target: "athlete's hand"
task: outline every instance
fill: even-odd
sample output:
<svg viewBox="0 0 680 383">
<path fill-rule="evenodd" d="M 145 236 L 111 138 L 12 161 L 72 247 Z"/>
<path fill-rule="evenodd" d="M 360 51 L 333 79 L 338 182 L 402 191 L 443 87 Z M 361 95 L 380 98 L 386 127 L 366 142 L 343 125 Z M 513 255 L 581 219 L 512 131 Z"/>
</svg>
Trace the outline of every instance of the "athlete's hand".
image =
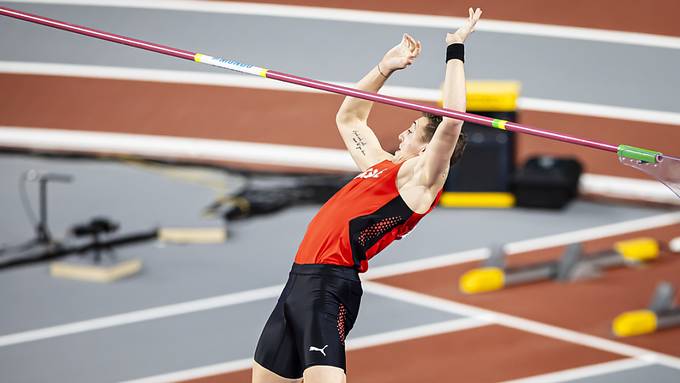
<svg viewBox="0 0 680 383">
<path fill-rule="evenodd" d="M 456 32 L 452 33 L 447 33 L 446 40 L 447 45 L 455 43 L 464 43 L 468 36 L 472 33 L 477 22 L 480 18 L 482 14 L 482 10 L 478 8 L 473 11 L 473 9 L 469 7 L 469 17 L 465 24 L 459 28 Z"/>
<path fill-rule="evenodd" d="M 386 53 L 380 63 L 380 68 L 384 75 L 389 75 L 392 71 L 403 69 L 412 64 L 421 52 L 421 42 L 416 40 L 408 34 L 404 34 L 401 42 Z"/>
</svg>

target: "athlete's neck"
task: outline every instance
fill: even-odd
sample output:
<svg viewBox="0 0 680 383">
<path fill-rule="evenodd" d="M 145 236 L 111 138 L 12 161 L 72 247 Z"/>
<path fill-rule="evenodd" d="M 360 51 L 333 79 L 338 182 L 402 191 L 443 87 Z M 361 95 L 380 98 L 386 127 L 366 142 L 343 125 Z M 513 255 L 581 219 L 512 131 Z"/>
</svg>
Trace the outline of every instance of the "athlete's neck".
<svg viewBox="0 0 680 383">
<path fill-rule="evenodd" d="M 404 154 L 398 153 L 393 157 L 391 161 L 395 164 L 399 164 L 405 162 L 410 159 L 418 157 L 418 155 L 408 154 Z"/>
</svg>

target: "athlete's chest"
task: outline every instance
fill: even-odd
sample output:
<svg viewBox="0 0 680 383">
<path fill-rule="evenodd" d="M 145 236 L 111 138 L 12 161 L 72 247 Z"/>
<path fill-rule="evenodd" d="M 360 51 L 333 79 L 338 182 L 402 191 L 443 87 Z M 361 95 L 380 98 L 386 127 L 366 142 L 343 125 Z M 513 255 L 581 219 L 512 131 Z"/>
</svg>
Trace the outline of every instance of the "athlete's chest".
<svg viewBox="0 0 680 383">
<path fill-rule="evenodd" d="M 383 195 L 388 194 L 395 195 L 398 193 L 398 189 L 396 180 L 398 171 L 398 167 L 390 163 L 386 164 L 381 163 L 373 166 L 358 174 L 348 184 L 344 189 L 345 192 L 353 195 L 368 196 L 373 194 L 378 195 Z"/>
</svg>

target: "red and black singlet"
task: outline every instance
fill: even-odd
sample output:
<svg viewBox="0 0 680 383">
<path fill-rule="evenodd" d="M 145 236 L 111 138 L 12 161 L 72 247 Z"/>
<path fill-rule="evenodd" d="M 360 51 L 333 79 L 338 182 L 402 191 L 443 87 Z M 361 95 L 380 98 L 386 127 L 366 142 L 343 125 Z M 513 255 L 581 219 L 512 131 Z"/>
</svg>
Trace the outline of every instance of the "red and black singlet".
<svg viewBox="0 0 680 383">
<path fill-rule="evenodd" d="M 414 213 L 406 204 L 397 190 L 397 175 L 401 165 L 385 160 L 373 166 L 353 179 L 324 204 L 309 224 L 307 231 L 299 247 L 295 260 L 299 264 L 330 264 L 353 267 L 364 273 L 368 268 L 368 261 L 393 241 L 407 235 L 423 217 L 433 209 L 441 194 L 441 190 L 429 210 L 423 214 Z"/>
</svg>

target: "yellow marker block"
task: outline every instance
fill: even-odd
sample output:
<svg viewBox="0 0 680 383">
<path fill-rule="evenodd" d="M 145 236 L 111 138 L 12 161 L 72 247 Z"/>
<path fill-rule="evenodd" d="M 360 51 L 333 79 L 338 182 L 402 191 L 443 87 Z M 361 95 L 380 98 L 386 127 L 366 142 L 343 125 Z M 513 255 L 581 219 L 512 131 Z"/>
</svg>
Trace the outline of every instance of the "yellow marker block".
<svg viewBox="0 0 680 383">
<path fill-rule="evenodd" d="M 513 194 L 501 192 L 443 192 L 440 201 L 440 205 L 446 207 L 491 208 L 509 208 L 515 206 L 515 198 Z"/>
<path fill-rule="evenodd" d="M 511 112 L 516 110 L 517 106 L 517 101 L 521 88 L 520 82 L 514 81 L 466 81 L 466 110 L 469 112 Z M 440 107 L 444 104 L 441 99 L 438 103 Z"/>
<path fill-rule="evenodd" d="M 142 261 L 138 259 L 132 259 L 113 265 L 108 265 L 102 266 L 94 264 L 83 264 L 64 262 L 54 262 L 50 264 L 50 275 L 59 278 L 65 278 L 85 281 L 105 283 L 112 282 L 122 278 L 130 276 L 140 271 L 142 267 Z"/>
<path fill-rule="evenodd" d="M 198 53 L 196 53 L 194 57 L 194 61 L 199 63 L 201 62 L 201 58 L 205 55 Z"/>
<path fill-rule="evenodd" d="M 638 238 L 630 240 L 621 241 L 614 244 L 614 249 L 623 257 L 629 261 L 641 262 L 656 259 L 659 254 L 659 244 L 654 238 L 643 237 L 645 238 Z"/>
<path fill-rule="evenodd" d="M 206 244 L 221 243 L 225 242 L 227 235 L 225 228 L 160 228 L 158 234 L 158 240 L 162 242 L 181 243 L 191 243 L 196 244 L 201 243 Z"/>
<path fill-rule="evenodd" d="M 625 312 L 615 318 L 612 325 L 612 330 L 615 335 L 621 337 L 640 335 L 655 332 L 657 325 L 657 318 L 655 313 L 650 310 L 637 310 L 635 311 Z"/>
<path fill-rule="evenodd" d="M 268 77 L 266 75 L 268 71 L 268 69 L 262 69 L 259 74 L 259 76 L 264 78 Z"/>
<path fill-rule="evenodd" d="M 504 272 L 501 268 L 493 267 L 485 267 L 468 271 L 459 279 L 459 288 L 463 293 L 472 294 L 497 290 L 501 289 L 504 285 Z"/>
</svg>

